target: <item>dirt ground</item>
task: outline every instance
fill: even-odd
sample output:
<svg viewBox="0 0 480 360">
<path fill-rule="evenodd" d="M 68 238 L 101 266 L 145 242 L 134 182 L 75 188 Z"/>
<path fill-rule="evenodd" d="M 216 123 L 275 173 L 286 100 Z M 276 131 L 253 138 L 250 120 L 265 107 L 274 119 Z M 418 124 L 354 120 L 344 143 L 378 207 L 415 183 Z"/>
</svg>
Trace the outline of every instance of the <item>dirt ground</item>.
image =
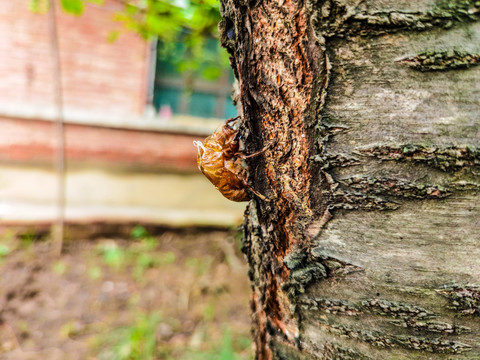
<svg viewBox="0 0 480 360">
<path fill-rule="evenodd" d="M 165 230 L 153 236 L 140 226 L 135 226 L 130 236 L 123 237 L 75 238 L 64 245 L 64 253 L 59 257 L 52 256 L 52 242 L 47 238 L 40 238 L 32 232 L 5 231 L 0 238 L 0 358 L 6 360 L 47 359 L 51 360 L 156 359 L 251 359 L 250 320 L 248 305 L 250 292 L 245 261 L 239 249 L 241 241 L 236 233 L 221 231 Z"/>
</svg>

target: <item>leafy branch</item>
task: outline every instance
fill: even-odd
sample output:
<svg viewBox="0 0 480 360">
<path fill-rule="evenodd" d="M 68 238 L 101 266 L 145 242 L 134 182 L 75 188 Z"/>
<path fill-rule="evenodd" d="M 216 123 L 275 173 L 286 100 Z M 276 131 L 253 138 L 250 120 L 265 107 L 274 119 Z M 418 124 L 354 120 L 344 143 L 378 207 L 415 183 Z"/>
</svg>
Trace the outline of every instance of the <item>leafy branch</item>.
<svg viewBox="0 0 480 360">
<path fill-rule="evenodd" d="M 147 40 L 159 39 L 158 51 L 160 59 L 170 61 L 179 71 L 200 72 L 204 77 L 213 79 L 219 76 L 228 65 L 228 57 L 217 41 L 214 47 L 211 40 L 218 39 L 218 24 L 221 19 L 219 8 L 220 4 L 218 0 L 114 0 L 122 5 L 122 10 L 114 14 L 114 20 L 122 24 L 124 28 L 134 32 Z M 88 3 L 100 6 L 104 5 L 105 0 L 59 0 L 63 11 L 71 15 L 79 16 L 83 14 Z M 39 13 L 47 13 L 49 0 L 30 0 L 30 10 Z M 121 33 L 117 31 L 113 31 L 109 36 L 109 40 L 114 41 Z"/>
</svg>

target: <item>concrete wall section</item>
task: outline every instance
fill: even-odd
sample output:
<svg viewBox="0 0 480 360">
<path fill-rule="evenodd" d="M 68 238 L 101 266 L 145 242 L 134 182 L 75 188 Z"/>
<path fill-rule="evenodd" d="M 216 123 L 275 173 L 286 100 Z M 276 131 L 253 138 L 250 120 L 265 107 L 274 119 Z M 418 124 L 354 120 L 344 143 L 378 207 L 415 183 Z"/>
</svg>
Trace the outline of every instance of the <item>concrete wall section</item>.
<svg viewBox="0 0 480 360">
<path fill-rule="evenodd" d="M 67 222 L 104 221 L 116 223 L 135 221 L 173 226 L 234 226 L 240 224 L 245 203 L 235 203 L 227 200 L 200 174 L 177 174 L 119 173 L 88 169 L 68 171 L 66 177 L 66 204 L 65 213 Z M 57 179 L 54 171 L 43 168 L 0 164 L 0 224 L 50 223 L 56 219 L 58 212 L 55 206 L 57 193 Z"/>
</svg>

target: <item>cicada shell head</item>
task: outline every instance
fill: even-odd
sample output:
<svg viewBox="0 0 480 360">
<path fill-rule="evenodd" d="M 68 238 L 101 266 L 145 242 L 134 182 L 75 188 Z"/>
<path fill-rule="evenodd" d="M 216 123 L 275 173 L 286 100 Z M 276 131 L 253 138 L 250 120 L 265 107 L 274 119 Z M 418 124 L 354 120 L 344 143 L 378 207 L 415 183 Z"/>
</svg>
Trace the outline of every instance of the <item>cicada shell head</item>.
<svg viewBox="0 0 480 360">
<path fill-rule="evenodd" d="M 205 148 L 202 142 L 200 141 L 193 141 L 193 145 L 197 148 L 197 165 L 200 171 L 202 171 L 202 159 L 203 155 L 205 152 Z"/>
</svg>

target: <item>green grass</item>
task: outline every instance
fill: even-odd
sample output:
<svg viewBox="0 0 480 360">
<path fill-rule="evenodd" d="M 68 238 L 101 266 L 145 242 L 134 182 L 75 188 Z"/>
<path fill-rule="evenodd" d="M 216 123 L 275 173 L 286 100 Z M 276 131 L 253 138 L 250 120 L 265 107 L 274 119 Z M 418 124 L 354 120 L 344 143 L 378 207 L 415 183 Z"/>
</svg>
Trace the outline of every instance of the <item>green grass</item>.
<svg viewBox="0 0 480 360">
<path fill-rule="evenodd" d="M 5 256 L 9 254 L 11 251 L 10 247 L 8 245 L 4 244 L 0 244 L 0 259 Z"/>
<path fill-rule="evenodd" d="M 135 278 L 140 280 L 146 270 L 171 264 L 175 262 L 175 254 L 172 252 L 166 252 L 160 253 L 156 252 L 155 256 L 149 255 L 158 247 L 158 242 L 156 238 L 148 234 L 144 227 L 140 226 L 135 226 L 131 232 L 131 238 L 134 242 L 129 247 L 122 246 L 113 241 L 104 242 L 97 247 L 98 251 L 102 258 L 104 263 L 113 268 L 118 270 L 128 266 L 132 268 L 132 273 Z"/>
<path fill-rule="evenodd" d="M 101 341 L 103 350 L 99 355 L 99 359 L 108 360 L 152 360 L 157 359 L 157 350 L 156 327 L 161 318 L 159 313 L 151 314 L 139 314 L 134 323 L 130 326 L 115 329 L 112 333 L 108 335 Z"/>
<path fill-rule="evenodd" d="M 181 358 L 183 360 L 241 360 L 252 359 L 252 357 L 245 354 L 251 346 L 251 341 L 247 338 L 241 338 L 237 341 L 233 341 L 232 333 L 229 328 L 224 328 L 220 344 L 213 346 L 210 350 L 206 351 L 195 349 L 188 349 Z"/>
<path fill-rule="evenodd" d="M 240 337 L 237 341 L 233 341 L 232 333 L 229 328 L 224 328 L 222 335 L 221 341 L 217 343 L 211 340 L 202 342 L 201 346 L 195 345 L 188 346 L 179 354 L 177 349 L 173 349 L 157 339 L 156 330 L 161 318 L 159 313 L 143 314 L 138 315 L 134 323 L 129 326 L 118 328 L 103 337 L 97 344 L 102 350 L 99 355 L 99 360 L 155 360 L 159 359 L 172 360 L 243 360 L 252 359 L 250 352 L 251 342 L 249 338 L 244 337 Z M 208 334 L 202 333 L 202 339 L 208 338 Z M 203 328 L 202 332 L 206 332 Z"/>
</svg>

